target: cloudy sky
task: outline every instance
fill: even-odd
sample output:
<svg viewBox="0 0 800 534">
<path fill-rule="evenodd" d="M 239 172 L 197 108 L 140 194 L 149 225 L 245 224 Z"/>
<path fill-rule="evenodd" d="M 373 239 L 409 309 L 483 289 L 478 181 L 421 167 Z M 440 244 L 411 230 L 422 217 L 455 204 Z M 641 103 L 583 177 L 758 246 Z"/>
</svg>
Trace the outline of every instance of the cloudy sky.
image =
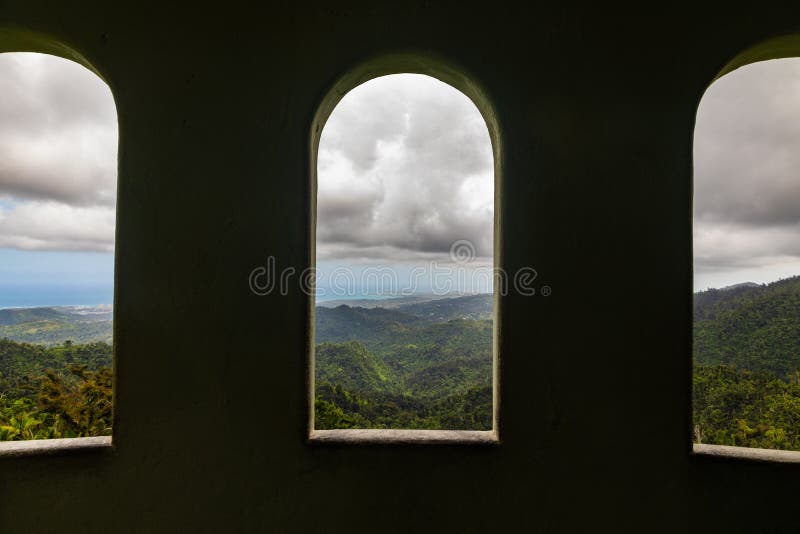
<svg viewBox="0 0 800 534">
<path fill-rule="evenodd" d="M 694 222 L 695 288 L 719 287 L 748 281 L 760 283 L 800 274 L 800 59 L 791 58 L 757 63 L 743 67 L 717 80 L 707 91 L 699 106 L 694 141 Z"/>
<path fill-rule="evenodd" d="M 360 274 L 367 267 L 390 267 L 404 277 L 415 266 L 449 265 L 460 270 L 492 266 L 494 189 L 492 148 L 486 124 L 475 105 L 461 92 L 431 77 L 413 74 L 398 74 L 373 79 L 350 91 L 333 111 L 322 132 L 318 160 L 317 259 L 322 275 L 317 284 L 324 289 L 327 276 L 335 269 L 344 269 Z M 451 259 L 451 248 L 469 257 L 469 261 L 455 262 Z M 432 289 L 423 285 L 419 291 Z M 361 288 L 365 293 L 374 288 Z"/>
<path fill-rule="evenodd" d="M 88 293 L 112 286 L 116 184 L 117 123 L 115 106 L 109 88 L 97 76 L 78 64 L 52 56 L 24 53 L 0 53 L 0 207 L 0 305 L 22 304 L 9 296 L 13 293 L 52 290 L 57 286 L 62 293 L 66 286 L 82 287 Z M 41 303 L 40 295 L 32 295 L 33 303 Z M 46 302 L 56 304 L 65 304 L 70 302 Z"/>
<path fill-rule="evenodd" d="M 492 265 L 493 173 L 491 146 L 486 126 L 476 107 L 459 91 L 430 77 L 406 74 L 373 79 L 346 94 L 324 127 L 319 150 L 317 254 L 322 276 L 342 267 L 358 275 L 371 267 L 391 267 L 405 277 L 415 266 L 446 265 L 474 269 Z M 117 135 L 116 113 L 110 90 L 95 74 L 68 60 L 36 54 L 0 54 L 0 217 L 0 307 L 8 303 L 10 293 L 31 294 L 33 286 L 55 291 L 54 287 L 105 288 L 110 298 L 113 268 Z M 701 289 L 748 281 L 765 282 L 800 273 L 800 59 L 784 59 L 748 65 L 720 79 L 709 88 L 699 107 L 695 135 L 695 288 Z M 472 261 L 453 264 L 450 249 L 459 242 Z"/>
</svg>

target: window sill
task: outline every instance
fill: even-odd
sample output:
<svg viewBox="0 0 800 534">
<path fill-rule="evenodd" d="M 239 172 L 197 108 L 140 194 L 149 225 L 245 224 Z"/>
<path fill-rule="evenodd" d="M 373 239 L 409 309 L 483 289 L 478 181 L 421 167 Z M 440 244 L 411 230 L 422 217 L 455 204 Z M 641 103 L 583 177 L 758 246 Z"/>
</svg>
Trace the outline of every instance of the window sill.
<svg viewBox="0 0 800 534">
<path fill-rule="evenodd" d="M 351 444 L 355 445 L 386 444 L 450 445 L 496 445 L 500 443 L 496 431 L 423 430 L 371 429 L 341 429 L 339 430 L 312 430 L 309 436 L 309 442 L 314 443 Z"/>
<path fill-rule="evenodd" d="M 65 452 L 84 451 L 100 449 L 110 449 L 112 446 L 112 436 L 101 436 L 99 437 L 69 438 L 61 439 L 30 440 L 22 441 L 8 441 L 0 442 L 0 458 L 5 457 L 15 457 L 24 456 L 57 454 Z"/>
<path fill-rule="evenodd" d="M 765 449 L 717 445 L 701 444 L 693 444 L 693 453 L 698 456 L 704 456 L 728 458 L 765 462 L 792 463 L 800 463 L 800 452 L 796 451 Z"/>
</svg>

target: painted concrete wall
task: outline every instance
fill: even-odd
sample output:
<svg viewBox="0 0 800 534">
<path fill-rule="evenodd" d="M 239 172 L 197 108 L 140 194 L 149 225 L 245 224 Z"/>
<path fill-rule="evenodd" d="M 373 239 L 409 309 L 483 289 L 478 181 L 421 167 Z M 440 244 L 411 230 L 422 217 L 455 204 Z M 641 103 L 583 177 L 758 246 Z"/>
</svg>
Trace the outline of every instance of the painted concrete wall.
<svg viewBox="0 0 800 534">
<path fill-rule="evenodd" d="M 691 148 L 695 109 L 707 85 L 734 56 L 762 40 L 800 30 L 800 11 L 761 3 L 752 11 L 728 12 L 697 6 L 619 12 L 608 6 L 582 9 L 533 4 L 523 12 L 495 3 L 403 1 L 395 3 L 288 2 L 259 8 L 232 1 L 207 8 L 132 1 L 94 2 L 0 0 L 0 51 L 45 50 L 79 54 L 109 81 L 117 101 L 120 125 L 116 326 L 116 418 L 113 450 L 0 459 L 0 532 L 310 532 L 509 531 L 788 531 L 800 528 L 796 507 L 797 466 L 697 457 L 690 454 L 691 232 Z M 272 254 L 284 265 L 308 266 L 310 237 L 309 130 L 318 105 L 337 80 L 370 58 L 396 52 L 434 53 L 478 81 L 496 110 L 502 141 L 501 258 L 506 269 L 533 266 L 554 292 L 548 298 L 511 295 L 501 300 L 501 445 L 497 447 L 312 446 L 305 442 L 308 300 L 297 287 L 289 296 L 256 297 L 248 290 L 248 273 Z"/>
</svg>

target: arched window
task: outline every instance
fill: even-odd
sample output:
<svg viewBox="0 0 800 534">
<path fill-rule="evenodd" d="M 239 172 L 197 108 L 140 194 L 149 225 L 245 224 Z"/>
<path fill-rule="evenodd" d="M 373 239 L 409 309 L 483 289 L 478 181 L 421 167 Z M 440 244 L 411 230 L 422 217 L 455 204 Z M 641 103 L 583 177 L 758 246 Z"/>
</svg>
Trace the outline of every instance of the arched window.
<svg viewBox="0 0 800 534">
<path fill-rule="evenodd" d="M 40 445 L 17 442 L 31 440 L 87 437 L 82 443 L 109 443 L 112 423 L 112 332 L 117 161 L 117 112 L 110 89 L 96 74 L 76 62 L 54 56 L 35 53 L 4 53 L 0 55 L 0 442 L 0 451 L 34 450 Z"/>
<path fill-rule="evenodd" d="M 694 143 L 694 332 L 693 427 L 695 444 L 775 449 L 800 450 L 800 276 L 800 97 L 800 59 L 789 58 L 751 63 L 718 79 L 707 90 L 698 109 Z"/>
<path fill-rule="evenodd" d="M 371 79 L 349 91 L 336 105 L 321 131 L 316 161 L 316 278 L 311 439 L 399 439 L 487 441 L 495 440 L 494 317 L 494 232 L 495 184 L 493 147 L 486 121 L 472 99 L 449 84 L 424 74 L 393 74 Z"/>
</svg>

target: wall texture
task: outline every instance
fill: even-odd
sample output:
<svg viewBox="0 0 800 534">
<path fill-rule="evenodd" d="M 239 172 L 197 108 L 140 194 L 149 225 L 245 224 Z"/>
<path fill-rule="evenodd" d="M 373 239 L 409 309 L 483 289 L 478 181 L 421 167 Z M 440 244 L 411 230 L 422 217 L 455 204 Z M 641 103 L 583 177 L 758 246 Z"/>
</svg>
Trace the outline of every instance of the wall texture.
<svg viewBox="0 0 800 534">
<path fill-rule="evenodd" d="M 496 3 L 404 1 L 393 3 L 287 2 L 255 7 L 234 0 L 205 9 L 196 4 L 0 0 L 0 51 L 39 50 L 71 55 L 91 64 L 113 88 L 120 122 L 116 321 L 116 420 L 113 450 L 20 458 L 0 458 L 0 532 L 295 532 L 524 531 L 621 532 L 798 531 L 795 490 L 800 467 L 691 456 L 690 449 L 692 136 L 695 110 L 706 87 L 731 59 L 762 40 L 800 31 L 800 11 L 762 2 L 753 12 L 671 7 L 644 12 L 531 4 L 524 12 Z M 254 296 L 248 289 L 248 273 L 274 254 L 279 266 L 309 264 L 309 137 L 316 108 L 337 80 L 365 61 L 393 53 L 438 54 L 477 81 L 493 104 L 502 139 L 500 220 L 502 265 L 511 270 L 530 264 L 554 291 L 548 298 L 509 295 L 501 301 L 501 445 L 494 448 L 310 445 L 305 442 L 308 300 L 296 286 L 290 296 Z"/>
</svg>

